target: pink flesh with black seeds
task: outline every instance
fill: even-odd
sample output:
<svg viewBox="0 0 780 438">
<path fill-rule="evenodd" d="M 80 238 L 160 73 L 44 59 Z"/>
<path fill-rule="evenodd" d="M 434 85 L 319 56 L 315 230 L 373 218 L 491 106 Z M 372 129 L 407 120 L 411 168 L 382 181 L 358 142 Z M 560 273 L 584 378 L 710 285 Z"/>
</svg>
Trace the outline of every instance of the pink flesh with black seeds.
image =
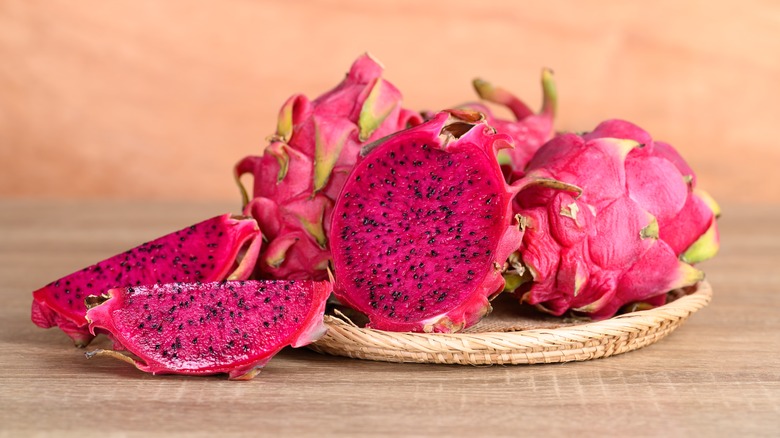
<svg viewBox="0 0 780 438">
<path fill-rule="evenodd" d="M 57 280 L 34 292 L 31 316 L 33 323 L 44 328 L 58 326 L 70 336 L 79 345 L 86 345 L 93 337 L 87 329 L 85 298 L 90 295 L 104 294 L 109 288 L 160 283 L 195 281 L 205 282 L 226 279 L 246 279 L 250 275 L 260 248 L 260 232 L 255 221 L 250 218 L 238 218 L 228 214 L 212 218 L 138 246 Z"/>
<path fill-rule="evenodd" d="M 506 252 L 501 240 L 508 227 L 507 211 L 510 197 L 491 149 L 466 141 L 442 151 L 428 131 L 414 134 L 403 134 L 374 149 L 358 164 L 349 178 L 334 211 L 332 241 L 337 279 L 342 287 L 336 287 L 336 296 L 369 316 L 371 327 L 388 330 L 428 330 L 424 325 L 446 315 L 454 321 L 463 319 L 462 310 L 453 309 L 487 306 L 486 297 L 496 290 L 482 290 L 503 286 L 488 278 L 496 269 L 494 265 L 499 251 Z M 473 323 L 474 315 L 466 315 L 466 324 Z M 434 326 L 433 331 L 448 329 Z"/>
<path fill-rule="evenodd" d="M 87 315 L 92 329 L 99 327 L 107 330 L 128 350 L 142 360 L 135 365 L 141 370 L 154 373 L 197 374 L 229 373 L 232 378 L 238 378 L 264 364 L 283 347 L 288 345 L 301 346 L 319 338 L 324 332 L 323 317 L 325 302 L 332 288 L 329 282 L 297 281 L 232 281 L 212 283 L 177 283 L 110 290 L 110 299 L 88 311 Z"/>
</svg>

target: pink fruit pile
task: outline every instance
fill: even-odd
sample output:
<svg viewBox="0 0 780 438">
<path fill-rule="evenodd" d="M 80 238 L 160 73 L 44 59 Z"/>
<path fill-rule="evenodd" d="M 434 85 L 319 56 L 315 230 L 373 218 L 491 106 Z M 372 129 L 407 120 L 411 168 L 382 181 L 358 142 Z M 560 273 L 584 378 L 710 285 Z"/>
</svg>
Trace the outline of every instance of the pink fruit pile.
<svg viewBox="0 0 780 438">
<path fill-rule="evenodd" d="M 669 291 L 697 284 L 704 274 L 692 265 L 714 256 L 718 251 L 717 204 L 697 186 L 694 172 L 672 146 L 654 140 L 646 131 L 626 121 L 608 120 L 585 134 L 555 133 L 552 125 L 558 99 L 550 70 L 542 71 L 543 106 L 537 114 L 509 92 L 479 79 L 473 85 L 482 100 L 508 107 L 515 119 L 498 119 L 484 103 L 468 103 L 436 113 L 419 113 L 402 107 L 400 91 L 381 77 L 382 66 L 367 54 L 357 58 L 341 84 L 312 101 L 296 94 L 282 106 L 274 133 L 260 155 L 240 159 L 233 172 L 243 195 L 243 216 L 222 215 L 159 238 L 56 280 L 33 293 L 32 322 L 44 328 L 57 326 L 83 348 L 100 332 L 110 336 L 114 350 L 96 349 L 86 355 L 115 357 L 148 372 L 200 375 L 226 373 L 232 379 L 251 379 L 282 347 L 307 345 L 324 334 L 323 316 L 329 295 L 367 316 L 371 328 L 384 330 L 451 333 L 473 325 L 491 311 L 491 298 L 504 291 L 541 310 L 556 315 L 575 314 L 601 320 L 621 312 L 664 304 Z M 241 183 L 247 173 L 254 177 L 251 193 Z"/>
</svg>

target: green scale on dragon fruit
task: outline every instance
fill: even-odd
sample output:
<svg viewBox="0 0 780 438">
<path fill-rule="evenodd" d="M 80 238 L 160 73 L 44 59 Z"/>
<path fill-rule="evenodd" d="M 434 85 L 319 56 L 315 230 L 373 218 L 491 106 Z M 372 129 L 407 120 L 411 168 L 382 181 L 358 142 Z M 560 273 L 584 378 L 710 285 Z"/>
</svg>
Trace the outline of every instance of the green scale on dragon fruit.
<svg viewBox="0 0 780 438">
<path fill-rule="evenodd" d="M 335 280 L 334 293 L 342 302 L 367 315 L 371 328 L 395 331 L 453 332 L 474 324 L 491 310 L 489 298 L 504 288 L 502 273 L 506 259 L 521 244 L 521 233 L 511 211 L 511 203 L 515 194 L 525 186 L 547 181 L 527 179 L 512 187 L 505 183 L 496 156 L 497 151 L 512 146 L 509 135 L 499 134 L 484 122 L 482 114 L 470 111 L 450 110 L 439 113 L 426 123 L 397 133 L 364 148 L 337 201 L 332 220 L 332 245 Z"/>
<path fill-rule="evenodd" d="M 319 339 L 325 332 L 323 318 L 326 301 L 332 290 L 331 282 L 291 281 L 228 281 L 208 283 L 177 283 L 113 289 L 101 297 L 91 296 L 88 303 L 91 307 L 86 314 L 93 332 L 99 328 L 105 330 L 137 359 L 121 352 L 100 349 L 88 352 L 86 357 L 109 356 L 130 363 L 140 370 L 154 374 L 205 375 L 227 373 L 230 379 L 245 380 L 253 378 L 272 357 L 286 346 L 300 347 Z"/>
<path fill-rule="evenodd" d="M 703 273 L 692 266 L 715 255 L 719 246 L 716 219 L 720 210 L 710 196 L 696 187 L 696 178 L 692 170 L 676 150 L 666 143 L 654 141 L 648 133 L 635 125 L 621 120 L 608 120 L 584 135 L 561 134 L 541 147 L 527 167 L 525 178 L 551 178 L 579 187 L 579 193 L 538 187 L 526 188 L 515 198 L 514 211 L 520 216 L 524 231 L 522 248 L 510 257 L 512 267 L 506 275 L 508 286 L 523 301 L 556 315 L 571 311 L 599 319 L 611 317 L 624 306 L 631 303 L 637 308 L 664 305 L 668 291 L 692 285 L 703 279 Z"/>
<path fill-rule="evenodd" d="M 258 277 L 284 279 L 326 279 L 330 254 L 328 238 L 331 212 L 336 198 L 363 145 L 402 129 L 421 123 L 421 115 L 401 107 L 401 93 L 392 84 L 381 77 L 382 66 L 366 53 L 356 60 L 342 82 L 335 88 L 312 101 L 301 95 L 294 95 L 284 104 L 280 112 L 276 131 L 261 156 L 247 156 L 235 166 L 235 175 L 244 199 L 244 212 L 257 220 L 267 243 L 258 259 Z M 254 175 L 254 183 L 251 198 L 239 179 L 246 174 Z"/>
<path fill-rule="evenodd" d="M 43 328 L 58 327 L 74 340 L 76 346 L 86 346 L 94 337 L 88 329 L 85 315 L 87 310 L 84 301 L 87 296 L 101 294 L 111 288 L 175 282 L 214 281 L 229 279 L 243 280 L 248 278 L 253 270 L 262 241 L 255 219 L 224 214 L 207 220 L 143 244 L 54 281 L 33 292 L 31 319 L 37 325 Z"/>
</svg>

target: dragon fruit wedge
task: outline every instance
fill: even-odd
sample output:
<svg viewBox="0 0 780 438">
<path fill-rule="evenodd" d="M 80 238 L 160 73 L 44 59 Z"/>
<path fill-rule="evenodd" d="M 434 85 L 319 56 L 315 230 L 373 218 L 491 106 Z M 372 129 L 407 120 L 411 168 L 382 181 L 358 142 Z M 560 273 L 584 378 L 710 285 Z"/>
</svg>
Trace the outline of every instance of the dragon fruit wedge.
<svg viewBox="0 0 780 438">
<path fill-rule="evenodd" d="M 334 292 L 341 301 L 368 316 L 372 328 L 395 331 L 453 332 L 473 324 L 490 311 L 489 298 L 504 288 L 502 273 L 507 256 L 519 247 L 522 234 L 513 219 L 511 208 L 512 199 L 521 186 L 507 186 L 496 158 L 496 151 L 511 146 L 511 137 L 497 133 L 483 121 L 481 113 L 459 110 L 439 112 L 426 123 L 398 133 L 364 148 L 337 201 L 332 218 L 332 245 L 335 280 Z"/>
<path fill-rule="evenodd" d="M 678 153 L 668 144 L 653 141 L 648 133 L 631 123 L 619 120 L 608 120 L 586 135 L 561 134 L 541 147 L 527 167 L 525 178 L 551 178 L 580 187 L 581 194 L 541 187 L 527 187 L 515 197 L 514 208 L 524 228 L 523 244 L 519 252 L 510 257 L 514 269 L 507 274 L 507 284 L 521 284 L 515 293 L 523 300 L 557 316 L 571 310 L 598 319 L 610 317 L 626 304 L 637 303 L 653 306 L 664 304 L 667 291 L 694 284 L 703 278 L 703 274 L 690 264 L 714 256 L 718 248 L 716 217 L 718 210 L 711 198 L 695 187 L 695 175 Z"/>
<path fill-rule="evenodd" d="M 334 89 L 312 101 L 301 95 L 292 96 L 281 108 L 276 132 L 261 156 L 247 156 L 235 166 L 235 175 L 244 199 L 244 212 L 256 219 L 267 242 L 258 261 L 258 270 L 261 278 L 293 279 L 324 279 L 330 255 L 328 241 L 330 219 L 333 203 L 341 189 L 345 178 L 357 159 L 361 147 L 367 143 L 421 122 L 421 115 L 401 107 L 401 94 L 392 84 L 381 78 L 382 66 L 366 53 L 355 61 L 345 79 Z M 254 176 L 252 200 L 239 179 L 247 173 Z"/>
<path fill-rule="evenodd" d="M 206 283 L 173 283 L 112 289 L 104 296 L 91 296 L 88 303 L 91 307 L 86 314 L 93 332 L 97 327 L 106 330 L 137 358 L 113 350 L 95 350 L 87 353 L 88 358 L 95 356 L 109 356 L 131 363 L 142 371 L 158 374 L 177 374 L 202 375 L 228 373 L 230 379 L 245 380 L 253 378 L 270 359 L 285 346 L 299 347 L 314 341 L 325 333 L 323 318 L 326 300 L 332 289 L 331 282 L 291 281 L 229 281 Z"/>
<path fill-rule="evenodd" d="M 557 100 L 557 93 L 551 69 L 543 69 L 542 76 L 543 104 L 539 113 L 534 113 L 525 103 L 509 92 L 493 85 L 481 79 L 475 79 L 472 84 L 480 98 L 488 102 L 499 104 L 509 109 L 514 116 L 516 120 L 508 120 L 495 117 L 489 107 L 481 103 L 472 103 L 461 106 L 463 108 L 478 111 L 485 114 L 488 124 L 496 129 L 500 133 L 508 134 L 513 138 L 515 145 L 514 149 L 508 149 L 500 151 L 498 156 L 500 164 L 510 166 L 513 171 L 522 171 L 526 166 L 535 152 L 548 140 L 553 136 L 553 121 L 555 116 Z"/>
<path fill-rule="evenodd" d="M 85 298 L 90 295 L 102 294 L 110 288 L 174 282 L 197 281 L 203 282 L 230 279 L 242 280 L 248 278 L 254 267 L 262 241 L 257 224 L 254 219 L 227 215 L 215 217 L 146 243 L 66 276 L 43 287 L 33 293 L 31 320 L 42 328 L 57 326 L 72 338 L 77 346 L 86 346 L 94 337 L 87 328 Z"/>
</svg>

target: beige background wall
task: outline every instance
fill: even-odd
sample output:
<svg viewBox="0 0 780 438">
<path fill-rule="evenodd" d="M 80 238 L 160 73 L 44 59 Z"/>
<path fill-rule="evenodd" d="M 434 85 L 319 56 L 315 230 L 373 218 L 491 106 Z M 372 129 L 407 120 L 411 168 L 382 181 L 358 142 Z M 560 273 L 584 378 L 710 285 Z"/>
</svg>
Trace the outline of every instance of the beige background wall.
<svg viewBox="0 0 780 438">
<path fill-rule="evenodd" d="M 701 183 L 722 201 L 780 201 L 780 147 L 777 140 L 780 121 L 780 1 L 545 1 L 278 1 L 48 1 L 0 0 L 0 196 L 52 198 L 240 199 L 231 177 L 233 163 L 246 154 L 258 153 L 274 127 L 277 109 L 290 93 L 303 92 L 312 97 L 336 84 L 357 55 L 368 49 L 386 65 L 386 77 L 402 89 L 408 107 L 434 109 L 472 99 L 470 80 L 478 75 L 515 91 L 536 108 L 540 103 L 539 73 L 542 66 L 554 68 L 560 94 L 558 129 L 588 130 L 605 117 L 623 117 L 641 124 L 656 137 L 675 144 L 699 172 Z"/>
</svg>

